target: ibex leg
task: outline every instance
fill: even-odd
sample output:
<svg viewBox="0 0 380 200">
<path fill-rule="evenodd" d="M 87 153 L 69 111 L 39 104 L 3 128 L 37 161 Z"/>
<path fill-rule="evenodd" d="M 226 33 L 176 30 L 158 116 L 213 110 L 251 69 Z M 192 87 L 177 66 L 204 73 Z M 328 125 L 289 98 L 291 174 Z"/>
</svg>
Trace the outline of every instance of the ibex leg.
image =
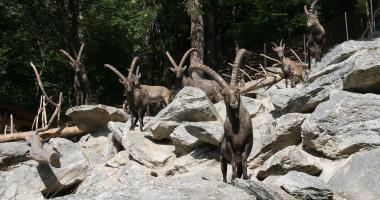
<svg viewBox="0 0 380 200">
<path fill-rule="evenodd" d="M 145 114 L 144 110 L 143 109 L 139 109 L 138 114 L 139 121 L 140 125 L 140 131 L 143 131 L 143 118 Z"/>
</svg>

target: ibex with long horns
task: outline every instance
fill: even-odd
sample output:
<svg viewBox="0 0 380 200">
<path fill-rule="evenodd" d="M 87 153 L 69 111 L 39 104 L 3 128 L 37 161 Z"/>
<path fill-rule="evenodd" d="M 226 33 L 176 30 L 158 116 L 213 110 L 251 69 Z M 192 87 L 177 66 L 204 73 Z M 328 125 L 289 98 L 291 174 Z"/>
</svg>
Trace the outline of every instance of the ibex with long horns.
<svg viewBox="0 0 380 200">
<path fill-rule="evenodd" d="M 174 68 L 170 68 L 176 75 L 177 79 L 181 80 L 182 82 L 182 87 L 187 86 L 195 87 L 200 89 L 203 90 L 213 103 L 219 102 L 219 101 L 223 99 L 223 97 L 220 92 L 221 89 L 219 85 L 214 81 L 203 79 L 198 79 L 189 77 L 185 75 L 185 71 L 187 70 L 187 66 L 184 66 L 186 60 L 190 55 L 193 52 L 198 50 L 194 48 L 191 48 L 184 54 L 179 64 L 176 63 L 168 51 L 166 53 L 167 56 Z"/>
<path fill-rule="evenodd" d="M 86 44 L 82 43 L 78 53 L 73 53 L 77 55 L 72 56 L 66 51 L 61 49 L 60 52 L 62 52 L 65 56 L 69 63 L 73 68 L 75 73 L 74 82 L 74 94 L 76 101 L 75 103 L 78 107 L 78 105 L 82 105 L 89 104 L 91 96 L 90 91 L 90 82 L 85 69 L 83 65 L 82 64 L 82 58 L 83 50 L 85 45 Z"/>
<path fill-rule="evenodd" d="M 230 84 L 227 84 L 225 80 L 217 73 L 209 67 L 204 65 L 198 65 L 193 68 L 202 70 L 212 77 L 221 87 L 226 108 L 226 118 L 224 124 L 224 134 L 219 141 L 221 168 L 223 176 L 223 181 L 227 182 L 226 176 L 227 172 L 227 162 L 231 163 L 232 167 L 232 179 L 243 177 L 243 179 L 248 179 L 247 168 L 247 159 L 251 151 L 253 140 L 253 134 L 251 118 L 247 110 L 242 104 L 237 78 L 239 69 L 243 58 L 247 52 L 245 49 L 240 49 L 237 53 L 233 66 Z"/>
<path fill-rule="evenodd" d="M 282 44 L 282 39 L 279 45 L 279 47 L 276 43 L 272 42 L 272 44 L 275 46 L 271 48 L 277 53 L 277 54 L 281 62 L 281 69 L 284 75 L 285 83 L 287 89 L 289 79 L 291 83 L 291 87 L 294 88 L 298 83 L 303 82 L 305 81 L 307 74 L 307 73 L 302 64 L 294 61 L 290 59 L 291 58 L 285 56 L 285 44 L 286 43 Z"/>
<path fill-rule="evenodd" d="M 133 130 L 138 119 L 140 123 L 140 130 L 143 131 L 143 119 L 147 110 L 148 102 L 149 104 L 149 99 L 148 92 L 143 88 L 135 85 L 137 78 L 133 73 L 139 58 L 135 57 L 132 62 L 129 71 L 128 77 L 126 77 L 121 73 L 114 67 L 108 64 L 103 65 L 112 71 L 120 78 L 119 80 L 124 86 L 124 95 L 126 97 L 128 104 L 128 108 L 131 114 L 131 125 L 130 130 Z"/>
<path fill-rule="evenodd" d="M 322 49 L 325 42 L 325 35 L 326 33 L 324 28 L 320 23 L 318 19 L 318 13 L 315 8 L 315 6 L 318 1 L 319 0 L 314 0 L 309 10 L 307 9 L 307 5 L 304 6 L 304 10 L 307 18 L 307 27 L 310 31 L 310 35 L 307 44 L 308 65 L 309 69 L 311 69 L 311 58 L 310 47 L 313 43 L 314 44 L 315 54 L 315 63 L 321 61 L 322 53 Z"/>
</svg>

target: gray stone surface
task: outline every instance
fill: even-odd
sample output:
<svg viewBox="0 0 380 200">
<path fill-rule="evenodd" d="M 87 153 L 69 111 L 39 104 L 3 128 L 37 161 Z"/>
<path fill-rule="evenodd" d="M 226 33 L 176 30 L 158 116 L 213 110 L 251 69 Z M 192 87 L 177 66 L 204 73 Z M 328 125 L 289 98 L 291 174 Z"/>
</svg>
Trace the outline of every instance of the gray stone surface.
<svg viewBox="0 0 380 200">
<path fill-rule="evenodd" d="M 268 93 L 273 104 L 275 108 L 275 109 L 283 111 L 289 103 L 288 103 L 291 98 L 297 93 L 298 93 L 300 89 L 298 88 L 277 88 L 272 86 L 268 91 Z"/>
<path fill-rule="evenodd" d="M 322 180 L 317 177 L 309 175 L 305 173 L 294 171 L 292 171 L 283 176 L 270 176 L 263 181 L 269 185 L 281 187 L 284 191 L 293 196 L 297 199 L 308 200 L 333 200 L 333 193 L 326 184 Z"/>
<path fill-rule="evenodd" d="M 360 150 L 369 150 L 380 146 L 380 95 L 370 94 L 359 94 L 340 91 L 336 91 L 331 94 L 330 100 L 319 105 L 317 108 L 305 122 L 302 126 L 303 145 L 307 148 L 320 153 L 329 158 L 336 159 L 346 157 Z"/>
<path fill-rule="evenodd" d="M 289 146 L 301 144 L 301 126 L 307 115 L 297 113 L 293 113 L 284 115 L 277 119 L 274 119 L 272 115 L 269 114 L 260 116 L 252 119 L 253 129 L 253 134 L 254 134 L 252 151 L 248 160 L 250 168 L 254 168 L 259 166 L 263 164 L 266 160 L 277 152 Z"/>
<path fill-rule="evenodd" d="M 123 135 L 122 144 L 125 149 L 132 159 L 146 166 L 151 168 L 160 167 L 164 166 L 169 160 L 170 158 L 175 157 L 174 150 L 175 150 L 174 146 L 166 143 L 160 143 L 154 142 L 150 139 L 146 138 L 140 131 L 131 131 L 127 130 Z"/>
<path fill-rule="evenodd" d="M 329 100 L 330 92 L 336 89 L 342 90 L 345 88 L 351 90 L 364 91 L 369 91 L 374 90 L 373 92 L 377 91 L 378 78 L 373 79 L 369 76 L 362 82 L 357 82 L 355 88 L 351 86 L 355 83 L 350 82 L 350 80 L 360 80 L 355 74 L 362 69 L 366 69 L 365 75 L 373 71 L 377 71 L 379 65 L 380 55 L 380 48 L 376 48 L 374 49 L 364 49 L 356 52 L 347 59 L 341 62 L 323 67 L 319 69 L 312 70 L 307 81 L 304 88 L 300 89 L 288 102 L 288 105 L 283 109 L 289 112 L 312 112 L 317 107 L 319 103 Z"/>
<path fill-rule="evenodd" d="M 371 151 L 365 152 L 360 152 L 353 155 L 336 166 L 331 171 L 322 173 L 321 176 L 328 184 L 329 187 L 333 189 L 334 193 L 338 193 L 342 197 L 349 200 L 359 200 L 363 199 L 368 200 L 378 200 L 380 197 L 380 166 L 380 149 L 376 149 Z"/>
<path fill-rule="evenodd" d="M 290 171 L 296 171 L 303 172 L 307 173 L 311 175 L 317 175 L 321 173 L 322 169 L 319 159 L 308 154 L 298 147 L 296 146 L 290 146 L 278 152 L 268 159 L 262 166 L 257 169 L 257 178 L 264 179 L 269 176 L 274 175 L 283 175 Z"/>
<path fill-rule="evenodd" d="M 195 137 L 187 131 L 185 124 L 182 124 L 180 125 L 174 129 L 173 133 L 170 136 L 172 142 L 175 147 L 175 153 L 178 155 L 182 155 L 188 153 L 192 151 L 198 146 L 203 143 L 199 140 L 199 139 Z"/>
<path fill-rule="evenodd" d="M 242 105 L 245 106 L 251 117 L 253 117 L 257 114 L 261 112 L 265 109 L 263 104 L 258 100 L 251 98 L 243 96 L 241 96 Z M 216 102 L 215 107 L 216 109 L 219 114 L 219 115 L 223 120 L 224 121 L 226 117 L 226 109 L 224 101 L 221 101 L 217 103 Z"/>
<path fill-rule="evenodd" d="M 258 200 L 289 200 L 293 199 L 292 197 L 285 194 L 279 192 L 274 188 L 272 188 L 264 183 L 260 181 L 256 180 L 250 180 L 236 179 L 232 181 L 232 183 L 235 187 L 240 188 L 244 190 L 249 194 L 256 198 Z"/>
<path fill-rule="evenodd" d="M 128 116 L 126 112 L 122 109 L 120 109 L 104 105 L 88 105 L 78 106 L 71 108 L 66 111 L 66 115 L 70 117 L 77 125 L 81 130 L 90 131 L 96 130 L 98 128 L 105 127 L 109 121 L 124 122 L 128 121 Z"/>
<path fill-rule="evenodd" d="M 2 169 L 1 168 L 5 168 L 8 166 L 30 159 L 29 151 L 30 149 L 26 142 L 8 142 L 6 143 L 0 143 L 0 171 Z"/>
<path fill-rule="evenodd" d="M 20 199 L 44 199 L 42 194 L 49 196 L 78 184 L 84 179 L 89 171 L 89 163 L 85 157 L 81 152 L 80 146 L 66 139 L 59 138 L 55 138 L 50 140 L 49 144 L 61 154 L 60 160 L 61 164 L 61 168 L 54 168 L 47 165 L 38 165 L 38 163 L 32 160 L 15 165 L 7 171 L 0 173 L 0 199 L 11 199 L 15 198 Z"/>
<path fill-rule="evenodd" d="M 214 106 L 203 91 L 197 88 L 189 87 L 185 87 L 177 94 L 175 98 L 167 107 L 162 110 L 149 122 L 145 125 L 144 129 L 148 131 L 152 137 L 159 140 L 167 138 L 170 138 L 170 135 L 177 126 L 182 122 L 188 121 L 189 122 L 210 121 L 221 120 L 221 119 Z"/>
</svg>

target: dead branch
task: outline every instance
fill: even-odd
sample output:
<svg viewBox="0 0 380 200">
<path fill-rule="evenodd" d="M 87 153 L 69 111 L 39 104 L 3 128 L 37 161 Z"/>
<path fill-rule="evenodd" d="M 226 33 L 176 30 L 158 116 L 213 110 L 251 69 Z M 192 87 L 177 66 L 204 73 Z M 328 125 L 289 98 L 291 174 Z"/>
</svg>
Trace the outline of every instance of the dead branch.
<svg viewBox="0 0 380 200">
<path fill-rule="evenodd" d="M 264 57 L 273 61 L 277 62 L 278 63 L 282 63 L 278 60 L 263 54 L 260 54 L 260 56 Z"/>
<path fill-rule="evenodd" d="M 263 70 L 266 75 L 267 75 L 267 73 L 263 66 L 260 64 L 259 65 L 262 70 Z"/>
<path fill-rule="evenodd" d="M 268 86 L 276 83 L 283 79 L 282 78 L 280 75 L 274 75 L 272 76 L 266 76 L 262 78 L 252 81 L 246 83 L 240 90 L 241 93 L 244 94 L 245 94 L 253 90 Z"/>
<path fill-rule="evenodd" d="M 290 49 L 290 50 L 296 57 L 299 61 L 300 63 L 304 63 L 303 62 L 293 49 Z"/>
</svg>

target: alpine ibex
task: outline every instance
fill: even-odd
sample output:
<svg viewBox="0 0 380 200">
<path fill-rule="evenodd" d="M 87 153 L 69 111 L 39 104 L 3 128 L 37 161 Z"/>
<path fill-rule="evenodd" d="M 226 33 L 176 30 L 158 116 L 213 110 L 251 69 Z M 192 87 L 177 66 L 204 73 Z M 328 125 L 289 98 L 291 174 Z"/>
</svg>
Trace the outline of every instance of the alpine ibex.
<svg viewBox="0 0 380 200">
<path fill-rule="evenodd" d="M 90 82 L 87 75 L 86 71 L 83 65 L 82 64 L 82 55 L 85 43 L 82 43 L 78 53 L 74 53 L 77 55 L 73 57 L 66 51 L 61 49 L 60 51 L 63 53 L 68 60 L 70 64 L 73 68 L 75 72 L 74 83 L 74 93 L 76 101 L 76 105 L 82 105 L 89 104 L 90 102 Z"/>
<path fill-rule="evenodd" d="M 171 101 L 172 99 L 172 94 L 170 90 L 163 86 L 155 86 L 145 85 L 141 85 L 141 87 L 145 89 L 148 92 L 149 100 L 150 103 L 155 103 L 164 102 L 166 107 Z M 139 68 L 138 66 L 136 71 L 135 78 L 135 82 L 136 86 L 140 86 L 140 79 L 141 75 L 139 72 Z"/>
<path fill-rule="evenodd" d="M 149 99 L 148 92 L 143 88 L 135 85 L 137 78 L 133 73 L 135 67 L 139 58 L 135 57 L 132 62 L 129 71 L 128 77 L 126 77 L 121 73 L 114 67 L 108 64 L 103 65 L 112 71 L 120 78 L 119 80 L 124 86 L 124 95 L 126 97 L 128 104 L 128 108 L 131 114 L 131 125 L 130 130 L 134 130 L 134 128 L 138 119 L 140 123 L 140 130 L 143 131 L 143 119 L 147 110 Z"/>
<path fill-rule="evenodd" d="M 203 90 L 213 103 L 214 103 L 218 102 L 223 99 L 223 97 L 220 91 L 221 89 L 219 85 L 214 81 L 204 79 L 192 78 L 185 75 L 185 72 L 188 66 L 184 66 L 186 60 L 192 52 L 197 51 L 197 49 L 193 48 L 191 48 L 185 53 L 180 62 L 179 65 L 176 63 L 172 57 L 169 52 L 165 52 L 167 56 L 174 68 L 170 68 L 176 75 L 177 79 L 178 79 L 182 80 L 182 87 L 187 86 L 195 87 L 200 89 Z"/>
<path fill-rule="evenodd" d="M 242 104 L 237 78 L 238 72 L 243 58 L 247 52 L 245 49 L 240 49 L 237 53 L 233 66 L 232 71 L 230 84 L 227 84 L 221 76 L 209 67 L 204 65 L 198 65 L 193 67 L 202 70 L 209 75 L 219 84 L 222 89 L 222 92 L 226 108 L 226 118 L 224 124 L 224 134 L 219 141 L 221 168 L 223 176 L 223 181 L 227 182 L 226 176 L 227 172 L 227 162 L 231 163 L 232 167 L 232 180 L 237 177 L 240 178 L 243 174 L 243 179 L 248 179 L 247 170 L 247 159 L 251 151 L 253 140 L 253 134 L 251 118 L 247 110 Z"/>
<path fill-rule="evenodd" d="M 319 62 L 321 61 L 322 53 L 322 49 L 325 42 L 325 35 L 326 33 L 324 28 L 320 23 L 318 19 L 318 13 L 315 8 L 315 6 L 318 1 L 319 0 L 314 0 L 309 10 L 307 9 L 307 5 L 304 6 L 304 10 L 307 18 L 307 27 L 310 31 L 310 35 L 307 44 L 308 65 L 309 69 L 311 69 L 311 56 L 310 47 L 313 43 L 314 44 L 315 54 L 315 63 Z"/>
<path fill-rule="evenodd" d="M 277 44 L 273 42 L 271 43 L 275 46 L 271 48 L 277 53 L 277 54 L 281 62 L 281 69 L 284 75 L 285 82 L 286 86 L 287 89 L 288 85 L 289 79 L 291 83 L 291 87 L 294 88 L 298 83 L 303 82 L 305 81 L 307 74 L 306 70 L 305 70 L 303 65 L 300 63 L 296 62 L 285 56 L 285 44 L 282 44 L 282 39 L 278 47 Z"/>
</svg>

